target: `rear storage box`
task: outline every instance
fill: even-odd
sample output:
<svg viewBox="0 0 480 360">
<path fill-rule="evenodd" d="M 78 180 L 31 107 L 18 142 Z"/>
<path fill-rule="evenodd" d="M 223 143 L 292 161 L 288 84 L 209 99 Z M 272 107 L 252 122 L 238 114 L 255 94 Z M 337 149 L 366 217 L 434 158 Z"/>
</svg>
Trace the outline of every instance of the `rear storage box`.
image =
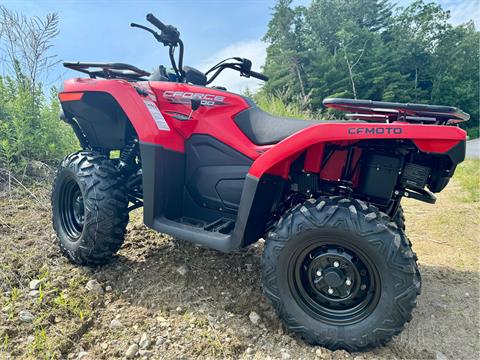
<svg viewBox="0 0 480 360">
<path fill-rule="evenodd" d="M 396 185 L 402 166 L 402 159 L 398 157 L 392 157 L 383 155 L 371 154 L 366 154 L 361 161 L 362 170 L 360 186 L 359 187 L 361 193 L 369 197 L 380 199 L 390 200 Z"/>
</svg>

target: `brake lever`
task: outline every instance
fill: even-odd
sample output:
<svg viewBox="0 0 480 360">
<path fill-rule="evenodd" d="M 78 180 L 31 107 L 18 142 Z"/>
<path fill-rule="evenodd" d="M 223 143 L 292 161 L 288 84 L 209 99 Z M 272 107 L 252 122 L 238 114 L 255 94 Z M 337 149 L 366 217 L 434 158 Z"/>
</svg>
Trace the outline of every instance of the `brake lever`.
<svg viewBox="0 0 480 360">
<path fill-rule="evenodd" d="M 160 34 L 159 34 L 153 30 L 145 26 L 139 24 L 133 23 L 131 23 L 130 26 L 133 27 L 139 28 L 149 32 L 154 36 L 157 41 L 162 42 L 163 42 L 163 40 Z"/>
</svg>

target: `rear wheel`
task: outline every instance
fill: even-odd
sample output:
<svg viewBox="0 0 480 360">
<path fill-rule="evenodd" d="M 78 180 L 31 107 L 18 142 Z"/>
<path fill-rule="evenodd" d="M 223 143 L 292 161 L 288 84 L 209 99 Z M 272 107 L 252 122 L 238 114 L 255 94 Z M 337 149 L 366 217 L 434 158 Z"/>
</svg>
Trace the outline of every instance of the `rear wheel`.
<svg viewBox="0 0 480 360">
<path fill-rule="evenodd" d="M 400 229 L 404 232 L 406 231 L 406 220 L 403 208 L 400 204 L 395 214 L 392 218 L 392 220 L 397 226 Z M 416 271 L 416 280 L 420 285 L 421 283 L 421 275 L 419 270 L 417 266 Z M 417 262 L 418 258 L 415 252 L 413 252 L 414 260 Z M 418 287 L 417 292 L 419 296 L 421 292 L 421 287 Z M 411 241 L 407 238 L 410 249 L 412 245 Z"/>
<path fill-rule="evenodd" d="M 85 265 L 98 265 L 106 263 L 122 245 L 128 221 L 128 200 L 118 172 L 109 159 L 98 153 L 86 151 L 81 151 L 67 156 L 61 163 L 58 169 L 51 196 L 53 219 L 53 226 L 57 234 L 61 250 L 69 259 L 78 264 Z"/>
<path fill-rule="evenodd" d="M 404 323 L 410 319 L 420 285 L 416 275 L 417 265 L 404 233 L 384 214 L 374 207 L 359 201 L 336 197 L 308 201 L 288 211 L 267 236 L 263 259 L 262 279 L 264 291 L 288 329 L 294 332 L 310 343 L 325 346 L 331 349 L 361 350 L 386 343 L 403 329 Z"/>
<path fill-rule="evenodd" d="M 392 219 L 397 225 L 398 227 L 404 231 L 406 230 L 406 228 L 405 221 L 406 221 L 403 209 L 401 205 L 400 205 L 397 210 L 395 214 Z"/>
</svg>

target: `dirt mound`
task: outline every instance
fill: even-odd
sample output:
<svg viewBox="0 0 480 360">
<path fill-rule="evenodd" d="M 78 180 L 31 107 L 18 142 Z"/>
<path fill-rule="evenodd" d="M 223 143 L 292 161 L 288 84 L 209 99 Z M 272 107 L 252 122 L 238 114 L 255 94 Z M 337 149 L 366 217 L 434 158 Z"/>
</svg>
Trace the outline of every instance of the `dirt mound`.
<svg viewBox="0 0 480 360">
<path fill-rule="evenodd" d="M 356 354 L 310 346 L 287 333 L 262 294 L 259 273 L 262 241 L 244 250 L 227 255 L 203 248 L 153 232 L 142 225 L 140 209 L 131 215 L 126 242 L 116 258 L 107 266 L 94 269 L 76 267 L 60 255 L 50 223 L 47 189 L 38 188 L 32 193 L 9 191 L 0 196 L 0 340 L 0 358 L 34 358 L 105 359 L 129 357 L 156 358 L 356 359 L 377 358 L 474 358 L 479 354 L 478 323 L 478 231 L 478 203 L 458 204 L 455 195 L 459 188 L 452 186 L 439 199 L 440 206 L 434 207 L 416 202 L 406 202 L 407 231 L 419 256 L 424 285 L 413 320 L 403 333 L 386 346 L 368 353 Z M 456 225 L 457 216 L 463 216 L 464 221 Z"/>
</svg>

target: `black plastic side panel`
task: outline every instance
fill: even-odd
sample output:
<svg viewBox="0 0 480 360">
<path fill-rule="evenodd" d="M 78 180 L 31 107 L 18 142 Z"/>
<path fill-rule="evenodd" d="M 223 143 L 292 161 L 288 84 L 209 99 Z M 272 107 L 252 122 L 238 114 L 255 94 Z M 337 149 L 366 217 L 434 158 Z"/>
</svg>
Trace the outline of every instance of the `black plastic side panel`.
<svg viewBox="0 0 480 360">
<path fill-rule="evenodd" d="M 234 237 L 242 240 L 241 246 L 243 247 L 255 242 L 265 234 L 265 227 L 271 216 L 271 212 L 276 198 L 278 197 L 278 193 L 282 191 L 284 185 L 284 181 L 281 177 L 265 175 L 260 179 L 247 175 L 244 188 L 242 193 L 241 204 L 239 209 L 234 233 Z"/>
<path fill-rule="evenodd" d="M 198 205 L 196 201 L 195 202 L 186 188 L 184 188 L 183 207 L 185 213 L 184 216 L 190 218 L 201 220 L 207 223 L 211 223 L 220 218 L 228 218 L 234 220 L 236 219 L 236 214 L 209 208 Z"/>
<path fill-rule="evenodd" d="M 183 153 L 167 150 L 158 145 L 146 143 L 140 143 L 143 177 L 143 183 L 144 221 L 147 226 L 153 227 L 155 218 L 164 217 L 171 219 L 175 219 L 182 216 L 182 200 L 184 181 L 185 157 Z"/>
<path fill-rule="evenodd" d="M 86 92 L 80 101 L 70 101 L 62 103 L 62 107 L 67 117 L 74 117 L 89 143 L 93 148 L 120 149 L 124 147 L 127 136 L 127 131 L 131 126 L 129 120 L 117 102 L 110 94 L 103 92 Z"/>
<path fill-rule="evenodd" d="M 245 177 L 253 161 L 249 158 L 214 138 L 207 135 L 199 134 L 201 135 L 194 135 L 185 142 L 186 160 L 186 189 L 191 198 L 201 208 L 211 209 L 234 214 L 237 212 L 242 192 Z M 197 214 L 195 207 L 189 207 L 185 209 L 188 216 L 197 218 L 201 218 L 201 214 Z"/>
<path fill-rule="evenodd" d="M 437 169 L 432 169 L 432 175 L 428 187 L 432 192 L 437 193 L 441 191 L 446 187 L 454 173 L 458 164 L 465 160 L 466 146 L 466 141 L 461 141 L 446 153 L 451 163 L 443 166 Z"/>
<path fill-rule="evenodd" d="M 466 141 L 460 141 L 460 142 L 448 151 L 447 154 L 455 166 L 461 162 L 464 161 L 466 152 Z"/>
<path fill-rule="evenodd" d="M 156 230 L 202 245 L 225 252 L 229 252 L 243 246 L 251 244 L 264 235 L 266 225 L 271 216 L 272 207 L 283 187 L 284 181 L 279 177 L 266 175 L 260 179 L 247 175 L 242 188 L 241 198 L 237 215 L 198 206 L 189 196 L 184 185 L 185 155 L 165 149 L 159 145 L 140 143 L 143 175 L 144 209 L 144 221 L 146 225 Z M 218 232 L 210 231 L 182 222 L 180 218 L 189 216 L 189 212 L 195 212 L 197 216 L 191 216 L 195 219 L 211 220 L 228 217 L 235 221 L 235 228 L 230 235 Z M 210 148 L 211 139 L 204 139 L 206 143 L 197 138 L 199 146 L 192 150 L 196 151 L 204 145 L 210 150 L 196 154 L 205 154 L 211 151 L 219 157 L 211 164 L 220 164 L 222 160 L 230 159 L 228 150 L 219 155 L 218 150 L 223 146 L 216 144 Z M 252 160 L 235 157 L 235 161 L 241 162 Z M 184 202 L 180 201 L 183 195 Z"/>
</svg>

